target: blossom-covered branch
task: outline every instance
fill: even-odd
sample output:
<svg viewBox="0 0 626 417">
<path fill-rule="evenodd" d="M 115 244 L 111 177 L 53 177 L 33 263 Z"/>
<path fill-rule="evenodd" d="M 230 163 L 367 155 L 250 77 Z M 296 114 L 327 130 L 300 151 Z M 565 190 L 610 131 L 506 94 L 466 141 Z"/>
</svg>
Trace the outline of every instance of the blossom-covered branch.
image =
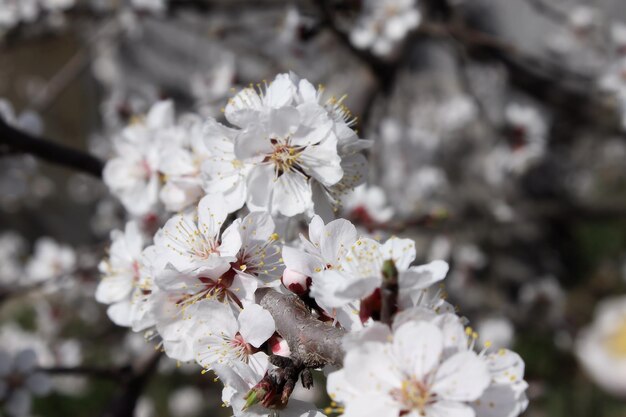
<svg viewBox="0 0 626 417">
<path fill-rule="evenodd" d="M 341 365 L 343 358 L 343 351 L 341 347 L 341 340 L 347 331 L 322 322 L 312 315 L 309 308 L 295 295 L 286 295 L 267 289 L 258 292 L 257 296 L 259 304 L 269 311 L 275 321 L 277 330 L 288 343 L 291 353 L 310 368 L 316 368 L 328 365 Z"/>
</svg>

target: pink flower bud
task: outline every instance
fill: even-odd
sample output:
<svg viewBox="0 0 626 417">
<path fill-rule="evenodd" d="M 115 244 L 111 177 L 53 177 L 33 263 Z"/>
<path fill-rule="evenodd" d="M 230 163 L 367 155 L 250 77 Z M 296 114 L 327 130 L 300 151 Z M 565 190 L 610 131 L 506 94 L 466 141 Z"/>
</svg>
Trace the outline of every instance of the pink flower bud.
<svg viewBox="0 0 626 417">
<path fill-rule="evenodd" d="M 298 295 L 302 295 L 306 293 L 309 289 L 311 284 L 311 278 L 303 274 L 289 269 L 285 269 L 282 276 L 281 280 L 284 286 L 288 289 L 294 293 Z"/>
<path fill-rule="evenodd" d="M 282 337 L 275 335 L 269 339 L 269 344 L 274 355 L 289 357 L 291 352 L 287 343 Z"/>
</svg>

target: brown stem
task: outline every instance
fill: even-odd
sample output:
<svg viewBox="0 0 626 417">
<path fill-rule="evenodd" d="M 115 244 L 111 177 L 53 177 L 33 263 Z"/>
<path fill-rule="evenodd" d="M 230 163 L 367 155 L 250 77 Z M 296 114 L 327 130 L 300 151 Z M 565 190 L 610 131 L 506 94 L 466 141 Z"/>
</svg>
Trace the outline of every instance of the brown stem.
<svg viewBox="0 0 626 417">
<path fill-rule="evenodd" d="M 287 342 L 293 357 L 299 361 L 307 368 L 318 368 L 328 364 L 338 366 L 342 364 L 343 358 L 343 350 L 341 346 L 341 339 L 346 334 L 344 330 L 323 322 L 314 317 L 307 306 L 296 295 L 285 295 L 270 289 L 263 289 L 258 292 L 257 300 L 260 305 L 270 312 L 276 324 L 277 331 Z"/>
</svg>

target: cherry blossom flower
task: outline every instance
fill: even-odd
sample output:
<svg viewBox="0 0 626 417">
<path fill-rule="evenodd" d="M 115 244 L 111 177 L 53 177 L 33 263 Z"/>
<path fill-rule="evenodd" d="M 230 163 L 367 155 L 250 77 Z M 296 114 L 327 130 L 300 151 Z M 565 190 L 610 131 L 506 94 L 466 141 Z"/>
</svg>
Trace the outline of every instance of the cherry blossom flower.
<svg viewBox="0 0 626 417">
<path fill-rule="evenodd" d="M 162 256 L 163 267 L 169 265 L 174 269 L 181 272 L 195 271 L 199 273 L 213 269 L 220 268 L 236 260 L 235 256 L 241 248 L 241 238 L 235 225 L 230 225 L 222 234 L 220 231 L 228 214 L 216 197 L 208 195 L 201 199 L 196 210 L 190 210 L 169 219 L 164 226 L 155 236 L 154 240 L 157 250 Z"/>
<path fill-rule="evenodd" d="M 186 132 L 188 143 L 183 146 L 176 142 L 170 142 L 161 147 L 159 158 L 160 162 L 159 169 L 163 176 L 164 184 L 159 194 L 160 200 L 168 211 L 181 211 L 198 202 L 204 194 L 202 189 L 201 168 L 204 162 L 209 156 L 209 151 L 205 148 L 204 135 L 204 124 L 200 118 L 189 114 L 179 122 L 179 127 Z"/>
<path fill-rule="evenodd" d="M 175 125 L 173 103 L 169 101 L 163 101 L 155 104 L 149 111 L 144 120 L 139 120 L 125 128 L 121 133 L 113 138 L 116 156 L 107 162 L 103 172 L 103 179 L 112 192 L 119 198 L 128 212 L 138 216 L 146 214 L 157 205 L 160 186 L 159 170 L 161 163 L 161 148 L 166 144 L 183 143 L 184 131 Z"/>
<path fill-rule="evenodd" d="M 347 351 L 344 361 L 344 368 L 329 375 L 328 390 L 332 398 L 344 404 L 346 417 L 390 416 L 395 417 L 402 415 L 415 416 L 441 416 L 462 417 L 474 415 L 470 403 L 480 398 L 490 383 L 490 375 L 487 365 L 476 353 L 469 351 L 460 351 L 448 356 L 444 355 L 444 334 L 436 325 L 423 321 L 406 323 L 395 330 L 391 341 L 383 342 L 366 342 Z"/>
<path fill-rule="evenodd" d="M 252 163 L 254 166 L 250 173 L 248 206 L 252 208 L 268 209 L 286 216 L 292 216 L 305 212 L 312 205 L 312 194 L 311 181 L 317 181 L 326 186 L 331 186 L 337 183 L 343 176 L 340 157 L 337 153 L 337 138 L 332 132 L 332 122 L 328 116 L 320 111 L 319 106 L 297 105 L 269 109 L 268 114 L 263 114 L 238 136 L 235 142 L 235 153 L 239 159 Z M 284 96 L 287 92 L 279 92 Z"/>
<path fill-rule="evenodd" d="M 426 265 L 409 267 L 416 257 L 414 242 L 408 239 L 391 238 L 385 244 L 381 244 L 371 239 L 361 238 L 352 245 L 342 261 L 340 267 L 321 271 L 314 275 L 311 294 L 321 306 L 329 311 L 366 297 L 373 293 L 375 289 L 380 287 L 383 281 L 383 263 L 387 260 L 392 260 L 398 272 L 399 296 L 399 303 L 403 306 L 409 306 L 414 305 L 423 293 L 427 289 L 433 284 L 442 280 L 447 273 L 448 265 L 443 261 L 435 261 Z"/>
<path fill-rule="evenodd" d="M 320 216 L 314 216 L 309 225 L 309 234 L 308 239 L 301 235 L 300 237 L 301 249 L 297 249 L 287 246 L 283 246 L 283 259 L 287 269 L 309 277 L 324 270 L 340 268 L 342 261 L 349 249 L 356 241 L 358 237 L 356 228 L 348 221 L 344 219 L 339 219 L 332 221 L 325 225 Z"/>
<path fill-rule="evenodd" d="M 234 147 L 234 143 L 238 130 L 229 128 L 210 118 L 205 125 L 206 146 L 210 151 L 211 155 L 202 166 L 203 187 L 206 192 L 218 194 L 223 198 L 223 204 L 228 212 L 233 212 L 241 208 L 245 203 L 248 193 L 247 178 L 252 166 L 236 158 Z"/>
<path fill-rule="evenodd" d="M 145 240 L 136 222 L 127 222 L 124 232 L 114 230 L 111 234 L 112 243 L 108 259 L 101 262 L 99 268 L 104 277 L 97 287 L 95 296 L 97 301 L 109 305 L 107 312 L 110 319 L 119 326 L 132 327 L 136 330 L 141 330 L 153 324 L 150 320 L 146 323 L 144 302 L 153 290 L 153 281 L 151 275 L 146 266 L 148 258 L 153 254 L 154 246 L 144 251 Z"/>
<path fill-rule="evenodd" d="M 241 242 L 241 248 L 235 256 L 236 260 L 230 264 L 236 273 L 249 279 L 257 279 L 259 286 L 276 286 L 280 284 L 279 279 L 282 274 L 284 267 L 281 256 L 281 247 L 278 243 L 279 236 L 275 231 L 275 224 L 271 216 L 264 212 L 252 212 L 242 219 L 235 220 L 232 225 L 238 229 Z"/>
<path fill-rule="evenodd" d="M 578 359 L 591 379 L 603 389 L 611 394 L 621 397 L 626 396 L 626 297 L 617 297 L 603 301 L 596 309 L 595 318 L 592 324 L 580 333 L 576 342 L 575 351 Z"/>
<path fill-rule="evenodd" d="M 195 342 L 196 361 L 206 369 L 212 369 L 215 364 L 228 365 L 238 369 L 244 366 L 250 366 L 262 373 L 267 367 L 267 356 L 258 349 L 275 333 L 275 323 L 270 313 L 257 304 L 246 305 L 236 318 L 231 308 L 224 304 L 215 302 L 203 303 L 197 314 L 207 318 L 205 324 L 207 330 L 200 334 L 199 339 Z"/>
<path fill-rule="evenodd" d="M 243 205 L 244 198 L 250 211 L 265 211 L 290 217 L 298 214 L 318 212 L 338 195 L 359 184 L 364 178 L 365 159 L 358 152 L 369 145 L 368 141 L 360 141 L 347 121 L 349 114 L 339 100 L 331 99 L 325 105 L 320 104 L 321 91 L 316 90 L 307 80 L 299 80 L 295 75 L 280 74 L 264 89 L 245 88 L 230 100 L 225 110 L 226 120 L 240 129 L 228 129 L 210 121 L 207 129 L 215 135 L 213 144 L 206 146 L 215 153 L 211 164 L 207 162 L 203 168 L 205 189 L 208 193 L 225 194 L 229 211 L 233 211 Z"/>
<path fill-rule="evenodd" d="M 342 201 L 343 210 L 347 218 L 358 219 L 367 225 L 384 223 L 388 221 L 392 218 L 394 211 L 392 207 L 388 206 L 386 196 L 382 188 L 375 186 L 367 186 L 363 184 L 355 188 L 353 192 L 346 194 Z"/>
<path fill-rule="evenodd" d="M 476 417 L 516 417 L 526 410 L 528 403 L 526 392 L 528 385 L 523 379 L 524 375 L 524 362 L 517 353 L 511 351 L 506 349 L 500 349 L 495 353 L 480 356 L 486 362 L 491 378 L 491 382 L 480 398 L 472 404 Z"/>
<path fill-rule="evenodd" d="M 314 404 L 292 399 L 288 403 L 285 408 L 278 410 L 274 408 L 268 408 L 263 405 L 263 401 L 250 407 L 246 407 L 246 397 L 250 390 L 258 384 L 263 378 L 265 371 L 258 372 L 249 367 L 245 368 L 245 373 L 224 365 L 219 365 L 215 367 L 215 372 L 220 380 L 224 383 L 224 389 L 222 395 L 222 400 L 226 406 L 231 406 L 235 417 L 273 417 L 277 415 L 281 417 L 324 417 L 324 414 L 318 411 Z M 271 398 L 266 398 L 267 401 L 271 401 Z M 271 392 L 267 397 L 272 397 Z"/>
<path fill-rule="evenodd" d="M 229 264 L 222 264 L 207 270 L 200 270 L 189 273 L 182 272 L 169 268 L 164 269 L 154 280 L 159 290 L 152 293 L 148 302 L 156 323 L 156 329 L 163 340 L 163 346 L 168 356 L 181 361 L 189 361 L 194 359 L 194 342 L 203 331 L 203 317 L 201 312 L 204 304 L 213 301 L 217 301 L 227 304 L 231 309 L 238 311 L 246 306 L 254 303 L 254 294 L 258 286 L 258 280 L 242 274 L 238 274 Z"/>
<path fill-rule="evenodd" d="M 71 247 L 59 244 L 51 238 L 44 237 L 37 240 L 33 257 L 28 262 L 26 266 L 26 281 L 32 283 L 40 283 L 55 278 L 60 278 L 72 272 L 76 265 L 76 255 L 74 251 Z"/>
<path fill-rule="evenodd" d="M 37 357 L 33 350 L 23 350 L 12 357 L 6 352 L 0 349 L 0 409 L 3 409 L 9 417 L 25 417 L 30 415 L 32 396 L 42 396 L 47 394 L 50 390 L 52 386 L 51 381 L 45 373 L 36 370 L 37 364 Z"/>
<path fill-rule="evenodd" d="M 361 13 L 350 34 L 350 40 L 357 47 L 363 49 L 371 49 L 377 55 L 385 56 L 390 54 L 396 46 L 409 32 L 420 24 L 421 16 L 416 4 L 416 0 L 365 0 L 363 4 Z"/>
<path fill-rule="evenodd" d="M 477 417 L 495 417 L 500 416 L 515 417 L 524 412 L 528 404 L 526 393 L 528 385 L 524 379 L 524 361 L 514 352 L 501 348 L 494 352 L 489 352 L 494 343 L 485 340 L 484 347 L 477 356 L 486 366 L 490 375 L 490 382 L 481 397 L 471 403 Z M 394 319 L 393 328 L 397 329 L 406 324 L 424 321 L 435 325 L 441 330 L 443 337 L 443 358 L 448 358 L 460 352 L 472 352 L 481 336 L 470 327 L 463 328 L 467 321 L 456 315 L 453 308 L 438 312 L 433 309 L 418 307 L 400 312 Z M 376 329 L 369 330 L 362 336 L 356 335 L 344 342 L 353 344 L 375 338 L 383 341 L 386 333 L 380 327 Z"/>
</svg>

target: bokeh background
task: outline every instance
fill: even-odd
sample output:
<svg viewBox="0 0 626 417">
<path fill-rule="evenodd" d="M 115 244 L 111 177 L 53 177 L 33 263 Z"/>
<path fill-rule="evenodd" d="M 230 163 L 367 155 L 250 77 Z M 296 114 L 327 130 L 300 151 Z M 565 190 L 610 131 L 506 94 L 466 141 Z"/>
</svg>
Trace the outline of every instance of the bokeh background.
<svg viewBox="0 0 626 417">
<path fill-rule="evenodd" d="M 325 86 L 329 95 L 348 94 L 345 103 L 358 118 L 360 136 L 376 140 L 370 157 L 369 183 L 383 190 L 394 217 L 373 225 L 349 204 L 343 213 L 373 233 L 409 236 L 418 242 L 418 262 L 442 257 L 452 264 L 446 286 L 451 300 L 479 332 L 482 340 L 513 348 L 525 359 L 530 401 L 528 417 L 621 417 L 626 415 L 625 391 L 615 380 L 626 386 L 626 325 L 617 322 L 609 338 L 597 337 L 591 350 L 603 351 L 609 343 L 614 368 L 590 370 L 584 359 L 592 354 L 580 350 L 581 338 L 602 301 L 626 294 L 626 143 L 622 89 L 626 90 L 625 35 L 615 28 L 626 23 L 626 4 L 622 1 L 515 0 L 417 1 L 422 21 L 390 53 L 382 57 L 350 44 L 349 33 L 364 1 L 207 0 L 187 1 L 77 1 L 70 6 L 43 8 L 36 18 L 6 23 L 11 0 L 0 0 L 0 97 L 10 103 L 22 127 L 61 144 L 87 151 L 103 159 L 111 157 L 111 138 L 136 115 L 144 114 L 159 98 L 173 98 L 178 113 L 194 112 L 218 118 L 232 90 L 290 71 Z M 99 416 L 131 385 L 127 365 L 144 360 L 155 349 L 141 338 L 113 325 L 92 296 L 98 281 L 97 264 L 105 253 L 110 231 L 124 226 L 125 212 L 99 179 L 0 148 L 0 348 L 11 351 L 33 347 L 43 367 L 56 368 L 53 394 L 34 400 L 32 416 Z M 218 385 L 196 367 L 163 360 L 139 396 L 136 417 L 230 415 L 221 405 Z M 74 251 L 75 261 L 55 289 L 20 285 L 36 255 L 36 241 L 46 236 Z M 327 401 L 322 389 L 297 395 L 314 396 L 322 407 Z"/>
</svg>

